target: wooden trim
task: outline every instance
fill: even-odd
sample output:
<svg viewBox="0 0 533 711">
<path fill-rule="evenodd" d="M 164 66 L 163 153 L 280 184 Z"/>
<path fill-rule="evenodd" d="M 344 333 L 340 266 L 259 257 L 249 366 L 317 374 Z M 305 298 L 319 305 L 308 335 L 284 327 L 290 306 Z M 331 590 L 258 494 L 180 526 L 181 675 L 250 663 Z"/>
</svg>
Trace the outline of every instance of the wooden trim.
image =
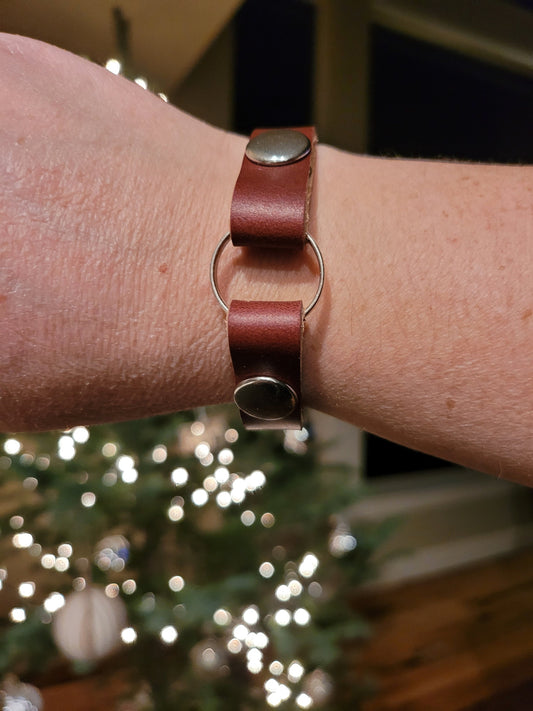
<svg viewBox="0 0 533 711">
<path fill-rule="evenodd" d="M 440 0 L 373 0 L 371 7 L 372 22 L 420 40 L 425 41 L 522 74 L 533 76 L 533 13 L 501 0 L 448 0 L 444 3 Z"/>
</svg>

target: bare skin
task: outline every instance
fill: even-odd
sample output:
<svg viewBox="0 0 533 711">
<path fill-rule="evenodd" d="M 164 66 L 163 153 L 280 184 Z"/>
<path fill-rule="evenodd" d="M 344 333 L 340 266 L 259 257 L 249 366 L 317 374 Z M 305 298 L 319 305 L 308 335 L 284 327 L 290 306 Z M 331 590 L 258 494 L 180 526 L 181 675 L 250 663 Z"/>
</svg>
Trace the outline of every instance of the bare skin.
<svg viewBox="0 0 533 711">
<path fill-rule="evenodd" d="M 246 139 L 219 131 L 172 108 L 135 85 L 77 57 L 29 39 L 0 35 L 0 417 L 0 430 L 45 429 L 136 417 L 231 400 L 232 372 L 226 340 L 224 315 L 210 291 L 207 268 L 214 246 L 228 228 L 231 197 Z M 398 442 L 522 483 L 533 483 L 533 221 L 531 168 L 378 159 L 350 155 L 322 145 L 318 153 L 311 231 L 321 246 L 328 271 L 325 294 L 306 324 L 303 388 L 308 404 Z M 226 250 L 219 277 L 228 298 L 305 298 L 313 292 L 316 270 L 311 255 L 281 263 L 276 256 L 251 257 L 240 250 Z"/>
</svg>

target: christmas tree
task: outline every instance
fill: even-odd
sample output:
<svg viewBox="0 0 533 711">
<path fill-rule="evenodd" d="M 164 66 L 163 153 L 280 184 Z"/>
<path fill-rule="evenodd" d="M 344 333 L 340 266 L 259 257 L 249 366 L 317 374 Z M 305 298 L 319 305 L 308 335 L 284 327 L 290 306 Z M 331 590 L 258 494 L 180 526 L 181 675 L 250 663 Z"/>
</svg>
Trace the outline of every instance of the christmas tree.
<svg viewBox="0 0 533 711">
<path fill-rule="evenodd" d="M 119 646 L 119 657 L 130 678 L 131 696 L 138 700 L 127 708 L 201 710 L 326 707 L 330 709 L 356 708 L 362 687 L 352 677 L 346 684 L 343 642 L 364 637 L 368 628 L 348 603 L 356 585 L 373 574 L 372 555 L 385 530 L 365 528 L 351 529 L 341 512 L 360 495 L 354 474 L 344 467 L 321 464 L 320 448 L 307 428 L 299 432 L 245 432 L 232 420 L 233 410 L 219 409 L 60 432 L 0 437 L 0 476 L 3 494 L 0 560 L 0 600 L 8 616 L 0 632 L 0 674 L 11 672 L 30 681 L 59 655 L 72 659 L 75 670 L 82 673 Z"/>
</svg>

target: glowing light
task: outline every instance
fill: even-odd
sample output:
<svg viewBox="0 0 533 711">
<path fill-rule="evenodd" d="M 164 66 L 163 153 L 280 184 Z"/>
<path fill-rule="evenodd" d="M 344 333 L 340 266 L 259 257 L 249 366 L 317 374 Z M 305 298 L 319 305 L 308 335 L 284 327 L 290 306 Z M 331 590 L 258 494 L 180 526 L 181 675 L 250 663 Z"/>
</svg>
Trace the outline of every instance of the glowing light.
<svg viewBox="0 0 533 711">
<path fill-rule="evenodd" d="M 169 587 L 173 592 L 178 592 L 184 589 L 185 583 L 184 579 L 180 576 L 173 576 L 168 582 Z"/>
<path fill-rule="evenodd" d="M 82 444 L 87 442 L 90 436 L 89 430 L 86 427 L 80 426 L 75 428 L 74 428 L 72 432 L 72 436 L 73 440 L 77 443 Z"/>
<path fill-rule="evenodd" d="M 279 683 L 276 679 L 272 678 L 270 678 L 265 682 L 264 687 L 265 691 L 270 692 L 272 693 L 277 691 L 279 687 Z"/>
<path fill-rule="evenodd" d="M 233 638 L 228 642 L 227 647 L 228 651 L 233 654 L 239 654 L 242 650 L 242 645 L 241 641 L 235 638 Z"/>
<path fill-rule="evenodd" d="M 212 453 L 211 452 L 205 457 L 200 459 L 200 464 L 205 467 L 209 467 L 214 462 L 214 458 Z"/>
<path fill-rule="evenodd" d="M 41 555 L 42 551 L 42 547 L 41 545 L 37 543 L 33 543 L 28 550 L 29 554 L 34 557 L 38 557 Z"/>
<path fill-rule="evenodd" d="M 301 576 L 307 578 L 313 576 L 318 566 L 319 562 L 317 557 L 312 553 L 307 553 L 302 560 L 300 564 L 298 569 Z"/>
<path fill-rule="evenodd" d="M 96 560 L 97 565 L 101 571 L 108 571 L 111 567 L 111 561 L 110 557 L 106 555 L 101 552 L 98 556 Z"/>
<path fill-rule="evenodd" d="M 38 485 L 38 481 L 36 477 L 30 476 L 31 477 L 27 477 L 23 480 L 22 485 L 24 489 L 32 491 L 36 489 Z"/>
<path fill-rule="evenodd" d="M 105 588 L 105 595 L 110 598 L 114 598 L 118 597 L 120 591 L 119 588 L 118 584 L 114 583 L 110 583 L 112 584 L 108 584 Z"/>
<path fill-rule="evenodd" d="M 258 674 L 262 671 L 263 667 L 263 665 L 262 661 L 255 659 L 248 661 L 247 666 L 248 670 L 253 674 Z"/>
<path fill-rule="evenodd" d="M 118 450 L 118 448 L 116 444 L 109 442 L 103 445 L 101 450 L 104 457 L 111 458 L 113 457 L 117 454 Z"/>
<path fill-rule="evenodd" d="M 218 467 L 214 473 L 215 478 L 219 484 L 223 484 L 227 483 L 230 477 L 230 471 L 225 467 Z"/>
<path fill-rule="evenodd" d="M 250 632 L 247 636 L 245 640 L 245 645 L 250 649 L 254 648 L 259 649 L 258 645 L 256 643 L 256 637 L 257 637 L 256 633 L 252 632 Z"/>
<path fill-rule="evenodd" d="M 211 493 L 215 491 L 218 487 L 218 483 L 215 477 L 213 476 L 209 476 L 204 479 L 203 484 L 203 488 L 207 491 Z"/>
<path fill-rule="evenodd" d="M 261 524 L 266 528 L 270 528 L 274 526 L 275 522 L 275 518 L 273 514 L 271 513 L 266 513 L 261 516 Z"/>
<path fill-rule="evenodd" d="M 8 438 L 4 443 L 3 448 L 6 454 L 11 455 L 15 455 L 19 454 L 22 448 L 22 444 L 17 440 L 13 438 Z"/>
<path fill-rule="evenodd" d="M 71 461 L 76 455 L 76 451 L 74 446 L 74 442 L 71 437 L 62 437 L 60 440 L 60 444 L 58 448 L 58 457 L 65 461 Z M 65 442 L 62 446 L 61 444 L 61 439 Z M 71 444 L 66 444 L 67 439 Z"/>
<path fill-rule="evenodd" d="M 245 489 L 239 486 L 232 488 L 231 495 L 231 499 L 234 503 L 239 504 L 243 502 L 246 497 Z"/>
<path fill-rule="evenodd" d="M 128 579 L 122 583 L 122 589 L 125 594 L 130 595 L 132 594 L 136 591 L 137 587 L 136 581 L 132 579 Z"/>
<path fill-rule="evenodd" d="M 283 700 L 282 699 L 281 695 L 276 691 L 276 692 L 271 693 L 266 697 L 266 701 L 268 705 L 272 707 L 276 707 L 280 706 Z"/>
<path fill-rule="evenodd" d="M 313 703 L 313 699 L 309 695 L 305 693 L 300 693 L 297 697 L 295 701 L 299 708 L 308 709 L 312 707 Z"/>
<path fill-rule="evenodd" d="M 288 670 L 288 678 L 291 682 L 295 683 L 299 681 L 302 677 L 305 671 L 305 670 L 301 663 L 295 660 L 289 665 Z"/>
<path fill-rule="evenodd" d="M 146 90 L 148 88 L 148 84 L 146 79 L 142 77 L 138 77 L 134 79 L 134 81 L 137 85 Z"/>
<path fill-rule="evenodd" d="M 37 457 L 35 461 L 35 465 L 38 470 L 43 471 L 47 470 L 50 464 L 50 457 L 47 455 L 42 455 L 38 457 Z"/>
<path fill-rule="evenodd" d="M 72 585 L 74 590 L 79 592 L 84 590 L 85 589 L 87 584 L 85 578 L 81 577 L 76 577 L 73 581 Z"/>
<path fill-rule="evenodd" d="M 160 637 L 163 642 L 168 645 L 173 644 L 177 640 L 178 636 L 178 632 L 175 627 L 171 625 L 167 625 L 161 629 L 160 633 Z"/>
<path fill-rule="evenodd" d="M 283 664 L 280 661 L 276 660 L 270 664 L 269 669 L 270 673 L 276 676 L 280 676 L 283 672 L 284 668 Z"/>
<path fill-rule="evenodd" d="M 275 613 L 274 618 L 276 623 L 281 626 L 285 626 L 289 625 L 291 620 L 291 616 L 290 612 L 286 609 L 280 609 Z"/>
<path fill-rule="evenodd" d="M 232 616 L 227 610 L 220 608 L 214 613 L 213 618 L 216 624 L 221 626 L 225 626 L 229 625 L 232 621 Z"/>
<path fill-rule="evenodd" d="M 354 550 L 357 546 L 357 539 L 350 534 L 342 533 L 332 537 L 329 548 L 332 554 L 339 557 Z"/>
<path fill-rule="evenodd" d="M 25 466 L 29 466 L 34 463 L 35 456 L 29 453 L 22 453 L 19 460 L 21 465 Z"/>
<path fill-rule="evenodd" d="M 217 505 L 221 508 L 226 508 L 230 506 L 232 502 L 232 498 L 231 494 L 227 491 L 220 491 L 216 497 L 216 501 Z"/>
<path fill-rule="evenodd" d="M 11 609 L 9 616 L 12 622 L 17 623 L 23 623 L 26 619 L 26 611 L 22 608 L 16 607 Z"/>
<path fill-rule="evenodd" d="M 269 562 L 263 562 L 259 567 L 259 571 L 260 575 L 264 578 L 271 578 L 275 571 L 274 566 Z"/>
<path fill-rule="evenodd" d="M 251 511 L 249 510 L 245 510 L 241 515 L 241 521 L 244 525 L 249 527 L 249 526 L 253 525 L 256 519 L 256 518 L 255 514 Z"/>
<path fill-rule="evenodd" d="M 198 444 L 195 449 L 195 456 L 200 460 L 204 459 L 210 452 L 210 447 L 207 442 L 203 441 Z"/>
<path fill-rule="evenodd" d="M 18 593 L 20 597 L 25 598 L 29 598 L 33 596 L 35 592 L 36 587 L 34 582 L 28 581 L 29 582 L 24 582 L 19 585 L 18 589 Z"/>
<path fill-rule="evenodd" d="M 218 661 L 218 656 L 214 650 L 210 647 L 208 647 L 203 650 L 201 654 L 201 658 L 202 666 L 207 669 L 215 669 L 217 665 Z"/>
<path fill-rule="evenodd" d="M 41 563 L 42 567 L 46 569 L 50 569 L 54 568 L 56 559 L 55 555 L 51 554 L 44 554 L 41 559 Z"/>
<path fill-rule="evenodd" d="M 191 429 L 191 433 L 195 436 L 200 436 L 204 434 L 205 430 L 205 425 L 204 423 L 200 421 L 195 421 L 197 422 L 192 423 L 190 429 Z"/>
<path fill-rule="evenodd" d="M 233 636 L 239 640 L 244 641 L 249 632 L 249 630 L 245 625 L 241 624 L 238 624 L 233 630 Z"/>
<path fill-rule="evenodd" d="M 194 505 L 200 507 L 206 504 L 208 500 L 209 496 L 205 489 L 197 489 L 191 494 L 191 499 Z"/>
<path fill-rule="evenodd" d="M 239 435 L 237 430 L 233 428 L 229 428 L 231 429 L 226 430 L 225 435 L 224 434 L 225 440 L 229 443 L 235 443 L 238 439 Z"/>
<path fill-rule="evenodd" d="M 105 486 L 109 487 L 114 486 L 117 482 L 118 478 L 117 473 L 111 470 L 111 471 L 106 472 L 102 477 L 102 481 Z"/>
<path fill-rule="evenodd" d="M 172 521 L 176 522 L 181 520 L 184 516 L 184 510 L 182 506 L 178 505 L 172 505 L 167 512 L 168 518 Z"/>
<path fill-rule="evenodd" d="M 256 624 L 259 620 L 259 613 L 256 607 L 251 606 L 244 610 L 242 617 L 243 621 L 248 625 L 252 626 Z"/>
<path fill-rule="evenodd" d="M 116 460 L 116 465 L 119 471 L 123 472 L 128 470 L 134 468 L 135 464 L 134 460 L 131 456 L 127 455 L 122 455 Z"/>
<path fill-rule="evenodd" d="M 286 585 L 279 585 L 275 592 L 275 596 L 281 601 L 288 601 L 291 597 L 291 593 L 289 587 Z"/>
<path fill-rule="evenodd" d="M 255 491 L 263 487 L 266 483 L 266 477 L 264 473 L 260 470 L 256 470 L 246 477 L 245 482 L 247 490 L 251 492 Z"/>
<path fill-rule="evenodd" d="M 228 448 L 224 448 L 219 452 L 218 456 L 218 460 L 221 465 L 228 465 L 232 463 L 234 459 L 234 455 L 232 451 Z"/>
<path fill-rule="evenodd" d="M 121 478 L 124 483 L 129 484 L 133 484 L 138 478 L 138 472 L 135 468 L 131 468 L 121 472 Z"/>
<path fill-rule="evenodd" d="M 255 646 L 260 649 L 263 649 L 267 647 L 269 643 L 269 639 L 267 635 L 262 632 L 260 632 L 256 634 L 255 641 Z"/>
<path fill-rule="evenodd" d="M 309 591 L 310 596 L 316 599 L 321 597 L 323 592 L 322 586 L 318 582 L 314 581 L 312 582 L 311 582 L 308 588 L 308 593 Z"/>
<path fill-rule="evenodd" d="M 293 618 L 296 623 L 301 626 L 304 626 L 310 623 L 311 617 L 309 611 L 304 608 L 299 608 L 294 611 Z"/>
<path fill-rule="evenodd" d="M 188 480 L 189 476 L 188 471 L 182 467 L 178 467 L 171 472 L 171 481 L 177 486 L 182 486 L 186 484 Z"/>
<path fill-rule="evenodd" d="M 288 583 L 288 587 L 292 596 L 299 596 L 303 591 L 303 585 L 297 580 L 293 580 Z"/>
<path fill-rule="evenodd" d="M 63 543 L 58 546 L 57 551 L 59 556 L 68 558 L 72 556 L 73 552 L 73 548 L 71 544 L 69 543 Z"/>
<path fill-rule="evenodd" d="M 17 548 L 22 549 L 28 548 L 32 545 L 34 540 L 32 535 L 27 532 L 22 532 L 14 535 L 12 539 L 13 546 Z"/>
<path fill-rule="evenodd" d="M 56 612 L 64 606 L 65 602 L 65 598 L 61 593 L 57 592 L 52 592 L 46 599 L 43 604 L 44 608 L 48 613 L 52 614 Z"/>
<path fill-rule="evenodd" d="M 282 701 L 287 701 L 290 697 L 292 693 L 288 686 L 284 684 L 280 684 L 278 691 L 278 692 L 281 697 Z"/>
<path fill-rule="evenodd" d="M 166 103 L 169 101 L 167 95 L 161 92 L 160 91 L 157 95 Z"/>
<path fill-rule="evenodd" d="M 152 458 L 155 463 L 163 463 L 167 458 L 167 450 L 166 446 L 162 445 L 157 445 L 152 452 Z"/>
<path fill-rule="evenodd" d="M 95 505 L 96 501 L 96 495 L 92 492 L 84 492 L 80 498 L 82 505 L 87 508 L 90 508 Z"/>
<path fill-rule="evenodd" d="M 59 572 L 64 572 L 68 570 L 70 566 L 69 559 L 65 557 L 59 557 L 55 559 L 54 568 Z"/>
<path fill-rule="evenodd" d="M 24 518 L 21 516 L 17 515 L 11 517 L 9 523 L 12 529 L 17 530 L 21 528 L 24 524 Z"/>
<path fill-rule="evenodd" d="M 137 639 L 137 633 L 133 627 L 128 627 L 121 630 L 121 638 L 124 644 L 134 644 Z"/>
<path fill-rule="evenodd" d="M 121 69 L 121 65 L 120 61 L 114 58 L 110 58 L 105 64 L 105 68 L 112 73 L 116 75 L 120 73 Z"/>
</svg>

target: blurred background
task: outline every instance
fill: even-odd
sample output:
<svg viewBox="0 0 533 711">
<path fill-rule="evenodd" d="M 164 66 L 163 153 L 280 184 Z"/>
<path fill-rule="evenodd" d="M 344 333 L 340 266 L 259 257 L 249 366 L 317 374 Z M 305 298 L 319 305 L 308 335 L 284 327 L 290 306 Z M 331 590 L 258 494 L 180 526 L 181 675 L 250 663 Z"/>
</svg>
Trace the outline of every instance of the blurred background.
<svg viewBox="0 0 533 711">
<path fill-rule="evenodd" d="M 375 155 L 526 164 L 533 161 L 533 3 L 529 0 L 155 0 L 0 0 L 0 30 L 34 37 L 76 53 L 122 73 L 198 117 L 229 130 L 247 133 L 254 127 L 316 124 L 321 140 L 352 151 Z M 378 527 L 395 520 L 375 546 L 377 563 L 369 580 L 345 581 L 351 604 L 372 624 L 372 639 L 349 658 L 354 678 L 372 678 L 373 700 L 363 701 L 365 709 L 530 709 L 533 705 L 533 627 L 531 620 L 533 507 L 531 491 L 395 445 L 313 412 L 308 429 L 322 469 L 334 462 L 346 466 L 346 478 L 359 490 L 356 499 L 342 514 L 343 526 Z M 6 454 L 12 471 L 23 453 L 35 452 L 35 442 L 21 442 L 21 451 Z M 274 452 L 263 456 L 279 464 L 287 454 L 271 441 Z M 18 503 L 12 495 L 5 513 L 7 530 Z M 143 452 L 152 451 L 159 441 L 155 433 Z M 209 414 L 188 418 L 209 425 Z M 331 698 L 313 703 L 336 709 Z M 279 704 L 295 708 L 295 696 Z M 62 708 L 56 698 L 47 708 Z"/>
</svg>

